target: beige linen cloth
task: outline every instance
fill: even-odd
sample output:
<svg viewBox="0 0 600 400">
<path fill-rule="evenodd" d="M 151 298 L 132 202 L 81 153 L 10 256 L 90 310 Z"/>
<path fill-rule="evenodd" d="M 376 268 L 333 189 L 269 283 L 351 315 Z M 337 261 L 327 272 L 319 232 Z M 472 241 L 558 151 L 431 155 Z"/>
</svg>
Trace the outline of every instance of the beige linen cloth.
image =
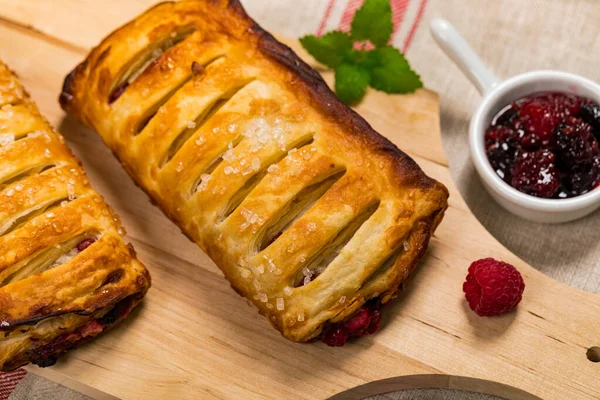
<svg viewBox="0 0 600 400">
<path fill-rule="evenodd" d="M 441 95 L 441 118 L 444 146 L 451 166 L 452 176 L 473 212 L 490 232 L 509 249 L 538 269 L 555 279 L 590 292 L 600 293 L 600 211 L 580 221 L 558 226 L 551 226 L 528 222 L 513 216 L 499 207 L 484 190 L 469 159 L 467 133 L 469 120 L 481 97 L 470 83 L 438 48 L 429 34 L 428 24 L 433 17 L 444 17 L 454 25 L 481 56 L 484 62 L 501 78 L 536 69 L 558 69 L 578 73 L 593 79 L 600 79 L 600 36 L 598 32 L 600 17 L 600 1 L 588 0 L 393 0 L 396 26 L 394 45 L 401 49 L 407 49 L 406 55 L 427 86 Z M 348 27 L 354 10 L 361 4 L 362 0 L 242 0 L 249 13 L 268 30 L 290 37 Z M 17 386 L 9 398 L 13 400 L 30 399 L 82 399 L 86 397 L 29 373 Z M 411 390 L 377 396 L 371 399 L 383 400 L 402 399 L 496 399 L 492 397 L 448 390 Z"/>
</svg>

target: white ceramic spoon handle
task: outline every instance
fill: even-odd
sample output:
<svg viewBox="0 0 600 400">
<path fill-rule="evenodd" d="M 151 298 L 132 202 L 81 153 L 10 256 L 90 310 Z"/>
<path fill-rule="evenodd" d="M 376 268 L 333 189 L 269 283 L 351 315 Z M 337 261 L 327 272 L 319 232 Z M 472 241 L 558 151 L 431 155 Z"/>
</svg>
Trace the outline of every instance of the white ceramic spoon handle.
<svg viewBox="0 0 600 400">
<path fill-rule="evenodd" d="M 483 96 L 501 81 L 493 73 L 488 70 L 479 57 L 462 37 L 448 21 L 439 18 L 433 20 L 430 25 L 431 33 L 435 40 L 441 48 L 463 72 L 476 87 Z"/>
</svg>

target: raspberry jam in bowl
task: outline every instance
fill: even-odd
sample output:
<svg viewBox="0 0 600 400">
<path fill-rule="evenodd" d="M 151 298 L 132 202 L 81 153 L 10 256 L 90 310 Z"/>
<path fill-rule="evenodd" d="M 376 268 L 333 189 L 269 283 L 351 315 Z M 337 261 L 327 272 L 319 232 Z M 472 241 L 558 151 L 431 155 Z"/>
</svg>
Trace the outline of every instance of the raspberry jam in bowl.
<svg viewBox="0 0 600 400">
<path fill-rule="evenodd" d="M 600 137 L 600 106 L 592 100 L 582 98 L 566 93 L 541 93 L 528 96 L 511 103 L 495 116 L 485 133 L 485 144 L 487 157 L 492 167 L 499 177 L 512 187 L 524 193 L 541 198 L 558 199 L 580 196 L 600 186 L 600 151 L 598 141 Z"/>
<path fill-rule="evenodd" d="M 440 46 L 479 90 L 483 98 L 472 117 L 469 129 L 469 144 L 473 163 L 485 188 L 502 207 L 516 215 L 537 222 L 560 223 L 582 218 L 600 207 L 600 157 L 598 148 L 600 137 L 600 84 L 578 75 L 561 71 L 547 70 L 527 72 L 502 81 L 489 71 L 465 41 L 447 21 L 436 19 L 431 24 L 432 34 Z"/>
</svg>

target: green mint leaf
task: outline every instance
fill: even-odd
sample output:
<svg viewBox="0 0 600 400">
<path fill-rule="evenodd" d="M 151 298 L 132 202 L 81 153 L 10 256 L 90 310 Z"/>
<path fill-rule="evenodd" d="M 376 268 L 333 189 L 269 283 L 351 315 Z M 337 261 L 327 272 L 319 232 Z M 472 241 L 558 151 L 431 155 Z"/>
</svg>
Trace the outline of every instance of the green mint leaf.
<svg viewBox="0 0 600 400">
<path fill-rule="evenodd" d="M 352 50 L 352 42 L 350 38 L 346 33 L 339 31 L 331 31 L 321 37 L 317 37 L 313 35 L 308 35 L 301 38 L 300 42 L 305 49 L 319 62 L 331 68 L 337 67 Z"/>
<path fill-rule="evenodd" d="M 356 65 L 345 63 L 338 66 L 335 70 L 335 90 L 337 95 L 345 104 L 350 105 L 356 102 L 362 98 L 369 83 L 369 73 L 366 69 Z"/>
<path fill-rule="evenodd" d="M 370 85 L 375 89 L 389 93 L 410 93 L 423 86 L 419 76 L 416 72 L 411 69 L 409 64 L 402 53 L 397 49 L 391 46 L 386 46 L 368 52 L 363 63 L 364 68 L 369 71 L 370 79 Z"/>
<path fill-rule="evenodd" d="M 366 0 L 362 6 L 356 12 L 351 25 L 351 35 L 353 40 L 360 41 L 364 41 L 368 40 L 374 45 L 378 47 L 385 46 L 390 39 L 393 31 L 392 12 L 389 0 Z"/>
</svg>

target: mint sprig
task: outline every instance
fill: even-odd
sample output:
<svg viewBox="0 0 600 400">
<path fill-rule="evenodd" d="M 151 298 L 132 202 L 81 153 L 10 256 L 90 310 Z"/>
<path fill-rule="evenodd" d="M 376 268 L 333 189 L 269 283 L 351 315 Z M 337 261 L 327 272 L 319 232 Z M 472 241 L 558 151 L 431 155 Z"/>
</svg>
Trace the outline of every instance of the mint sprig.
<svg viewBox="0 0 600 400">
<path fill-rule="evenodd" d="M 367 0 L 355 13 L 351 26 L 351 35 L 353 40 L 358 41 L 369 41 L 376 46 L 385 46 L 390 39 L 393 32 L 392 12 L 389 0 Z"/>
<path fill-rule="evenodd" d="M 340 99 L 346 104 L 352 104 L 361 99 L 370 81 L 370 73 L 364 68 L 362 66 L 348 63 L 341 63 L 335 69 L 335 91 Z"/>
<path fill-rule="evenodd" d="M 419 76 L 410 66 L 403 54 L 397 49 L 388 45 L 393 31 L 392 13 L 389 0 L 366 0 L 356 13 L 352 21 L 350 34 L 336 30 L 329 32 L 321 37 L 310 35 L 305 36 L 300 39 L 302 46 L 319 62 L 335 70 L 335 92 L 343 102 L 350 105 L 356 103 L 363 97 L 368 84 L 375 89 L 389 93 L 410 93 L 423 86 Z M 365 50 L 368 41 L 376 48 L 370 50 Z"/>
<path fill-rule="evenodd" d="M 352 50 L 352 40 L 346 33 L 339 31 L 332 31 L 319 38 L 313 35 L 304 36 L 300 40 L 300 42 L 305 49 L 319 62 L 331 68 L 336 68 L 348 55 Z"/>
</svg>

